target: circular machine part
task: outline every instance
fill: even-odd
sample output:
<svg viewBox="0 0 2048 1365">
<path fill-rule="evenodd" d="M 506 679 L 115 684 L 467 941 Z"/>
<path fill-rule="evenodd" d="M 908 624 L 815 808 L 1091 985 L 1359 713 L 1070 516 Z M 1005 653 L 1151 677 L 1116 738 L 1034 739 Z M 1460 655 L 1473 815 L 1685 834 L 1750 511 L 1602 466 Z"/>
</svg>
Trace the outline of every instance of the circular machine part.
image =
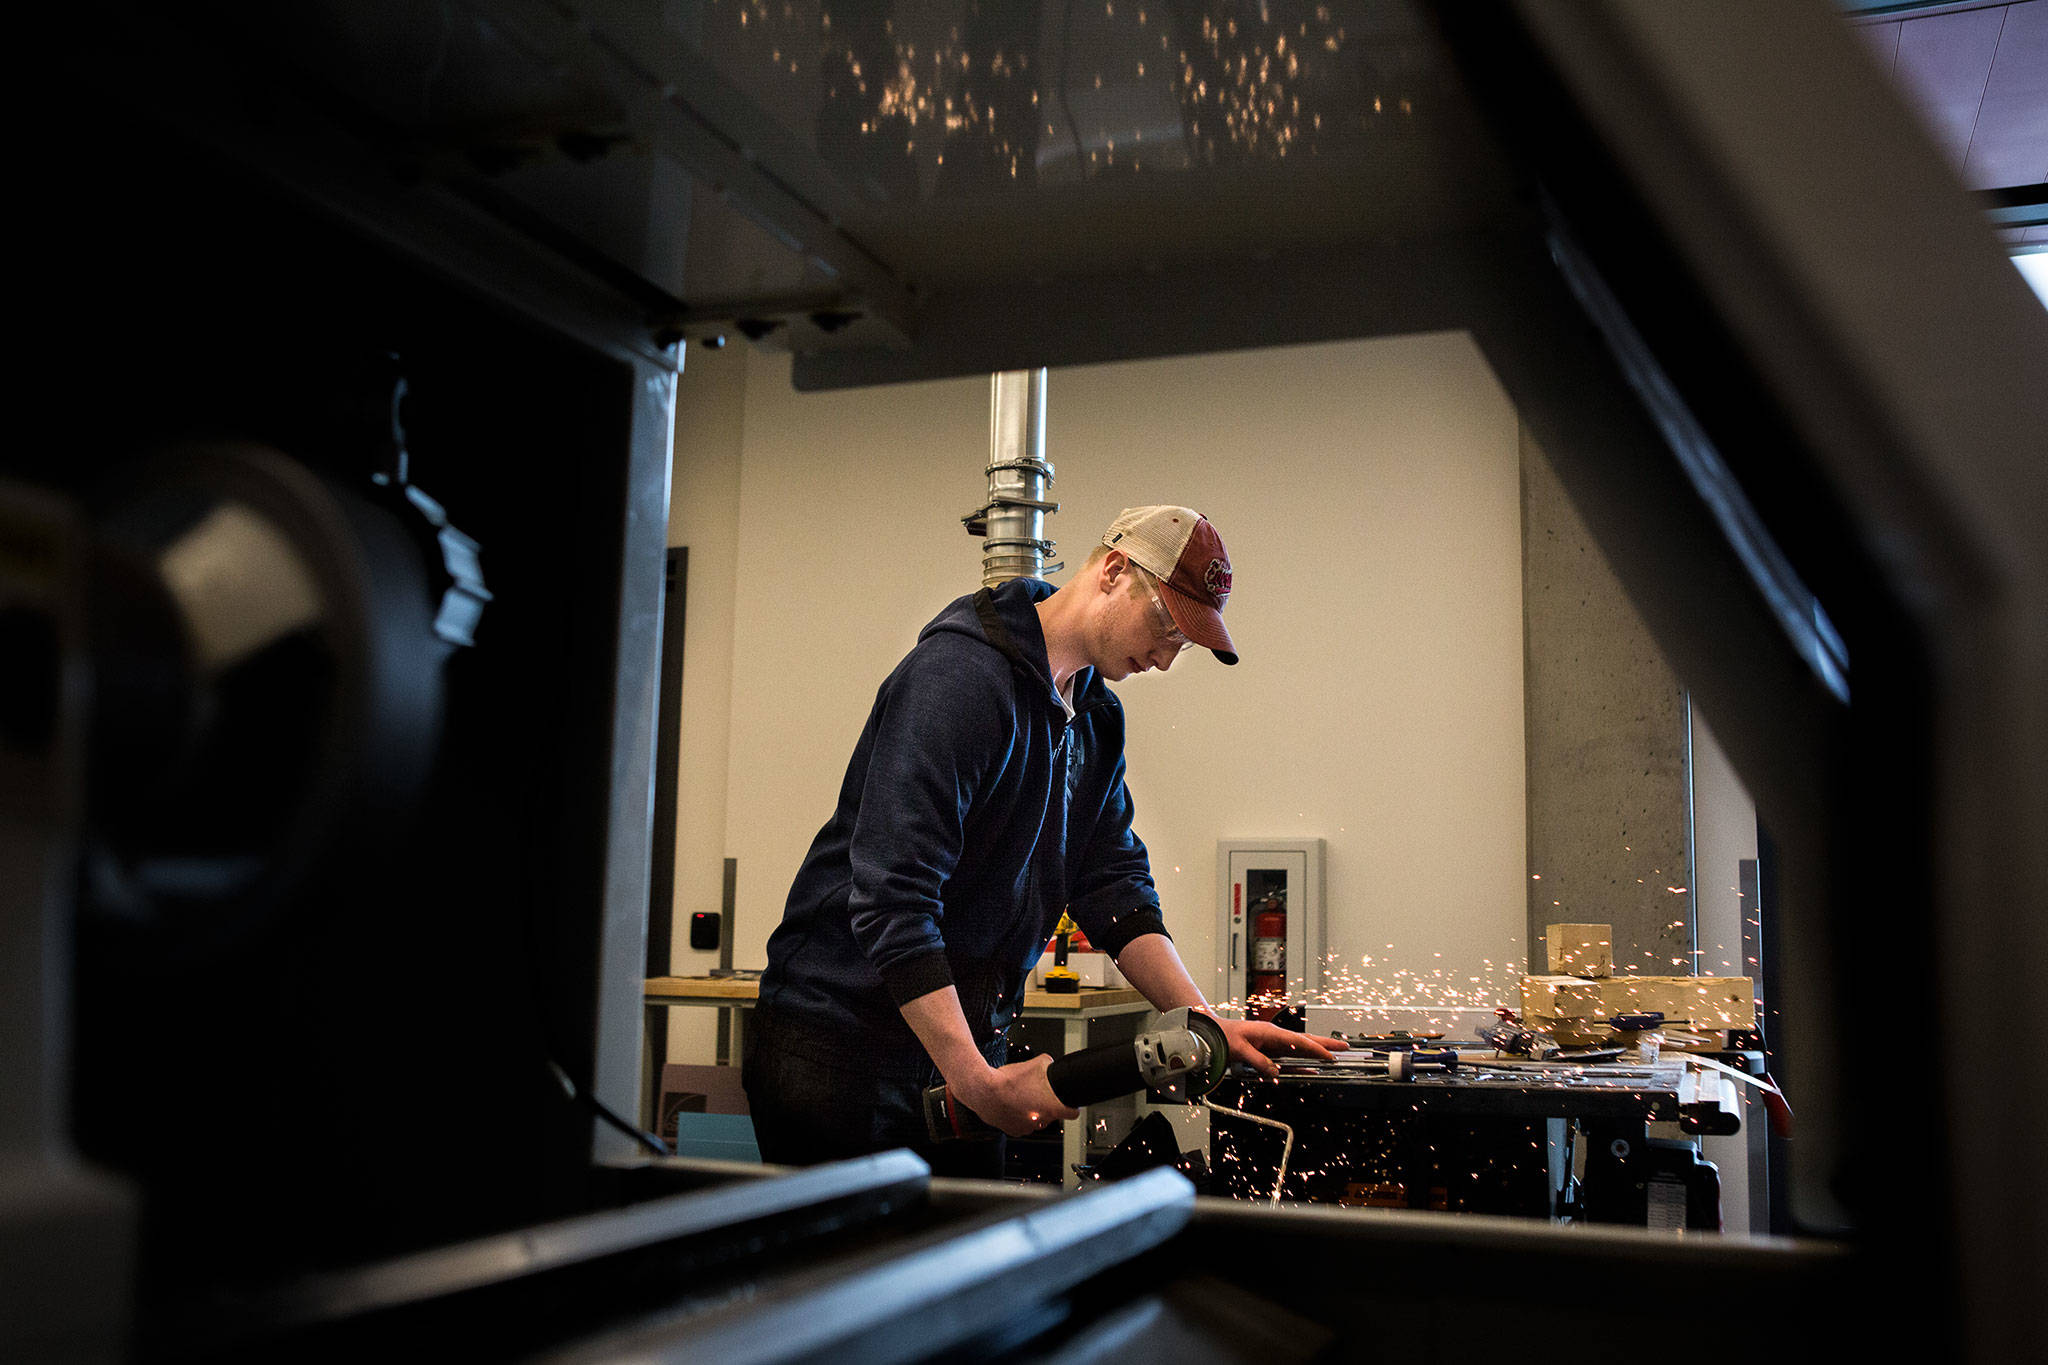
<svg viewBox="0 0 2048 1365">
<path fill-rule="evenodd" d="M 1230 1064 L 1229 1038 L 1215 1017 L 1193 1009 L 1188 1011 L 1189 1027 L 1207 1046 L 1209 1051 L 1209 1067 L 1199 1080 L 1191 1078 L 1191 1098 L 1198 1099 L 1212 1092 L 1224 1079 Z"/>
<path fill-rule="evenodd" d="M 418 542 L 394 513 L 263 444 L 223 442 L 176 447 L 148 456 L 120 472 L 95 499 L 90 659 L 95 691 L 84 844 L 85 905 L 96 941 L 115 965 L 143 971 L 185 965 L 242 942 L 330 867 L 362 864 L 399 838 L 422 793 L 438 749 L 442 705 L 441 666 L 453 646 L 434 632 L 435 602 Z"/>
</svg>

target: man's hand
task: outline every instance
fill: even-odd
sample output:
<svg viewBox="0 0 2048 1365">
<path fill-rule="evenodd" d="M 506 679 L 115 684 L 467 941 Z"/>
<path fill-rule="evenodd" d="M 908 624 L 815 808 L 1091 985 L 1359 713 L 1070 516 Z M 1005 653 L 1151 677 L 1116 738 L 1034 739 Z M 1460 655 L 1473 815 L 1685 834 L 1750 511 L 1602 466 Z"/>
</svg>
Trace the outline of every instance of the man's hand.
<svg viewBox="0 0 2048 1365">
<path fill-rule="evenodd" d="M 902 1013 L 946 1080 L 954 1100 L 992 1126 L 1012 1136 L 1025 1136 L 1053 1121 L 1076 1118 L 1078 1111 L 1058 1101 L 1045 1076 L 1053 1058 L 1042 1056 L 994 1068 L 981 1055 L 965 1019 L 955 987 L 949 985 L 903 1004 Z"/>
<path fill-rule="evenodd" d="M 1185 1006 L 1210 1014 L 1223 1029 L 1230 1042 L 1231 1060 L 1245 1063 L 1267 1077 L 1277 1076 L 1278 1068 L 1268 1054 L 1300 1054 L 1327 1061 L 1333 1051 L 1344 1050 L 1349 1046 L 1340 1039 L 1292 1032 L 1268 1023 L 1225 1019 L 1217 1016 L 1194 984 L 1170 939 L 1163 934 L 1144 934 L 1130 942 L 1116 959 L 1118 967 L 1161 1013 Z"/>
<path fill-rule="evenodd" d="M 984 1066 L 978 1071 L 968 1071 L 958 1083 L 948 1079 L 954 1099 L 990 1125 L 1013 1137 L 1024 1137 L 1053 1121 L 1077 1119 L 1079 1111 L 1059 1101 L 1045 1077 L 1053 1059 L 1047 1054 L 999 1067 Z"/>
<path fill-rule="evenodd" d="M 1272 1055 L 1297 1054 L 1328 1061 L 1333 1051 L 1348 1050 L 1348 1044 L 1340 1039 L 1294 1032 L 1266 1022 L 1222 1019 L 1216 1021 L 1221 1025 L 1230 1043 L 1231 1059 L 1251 1066 L 1262 1075 L 1270 1078 L 1279 1075 L 1279 1068 Z"/>
</svg>

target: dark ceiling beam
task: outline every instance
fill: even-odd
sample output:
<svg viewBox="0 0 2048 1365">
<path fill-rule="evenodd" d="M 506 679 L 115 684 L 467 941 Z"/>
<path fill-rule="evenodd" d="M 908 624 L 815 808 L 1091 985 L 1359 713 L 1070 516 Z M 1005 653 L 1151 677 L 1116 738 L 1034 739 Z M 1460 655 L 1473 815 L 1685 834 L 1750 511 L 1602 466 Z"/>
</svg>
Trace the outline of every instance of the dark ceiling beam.
<svg viewBox="0 0 2048 1365">
<path fill-rule="evenodd" d="M 2001 228 L 2026 227 L 2048 224 L 2048 183 L 2035 183 L 1980 191 L 1978 197 L 1985 206 L 1987 219 L 1995 226 Z"/>
<path fill-rule="evenodd" d="M 2014 0 L 1834 0 L 1835 5 L 1854 21 L 1897 18 L 1902 16 L 1923 17 L 1936 14 L 1978 9 L 2007 7 Z"/>
</svg>

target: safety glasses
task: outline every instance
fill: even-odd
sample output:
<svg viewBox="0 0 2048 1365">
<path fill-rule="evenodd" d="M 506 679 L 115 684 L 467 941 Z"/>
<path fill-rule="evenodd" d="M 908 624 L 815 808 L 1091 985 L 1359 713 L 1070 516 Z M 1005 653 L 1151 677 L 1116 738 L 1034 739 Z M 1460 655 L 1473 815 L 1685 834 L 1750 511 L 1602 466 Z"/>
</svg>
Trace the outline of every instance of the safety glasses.
<svg viewBox="0 0 2048 1365">
<path fill-rule="evenodd" d="M 1141 582 L 1145 587 L 1155 613 L 1156 624 L 1167 642 L 1175 648 L 1177 652 L 1186 651 L 1194 642 L 1178 628 L 1164 602 L 1152 583 L 1150 574 L 1141 572 L 1139 576 Z"/>
</svg>

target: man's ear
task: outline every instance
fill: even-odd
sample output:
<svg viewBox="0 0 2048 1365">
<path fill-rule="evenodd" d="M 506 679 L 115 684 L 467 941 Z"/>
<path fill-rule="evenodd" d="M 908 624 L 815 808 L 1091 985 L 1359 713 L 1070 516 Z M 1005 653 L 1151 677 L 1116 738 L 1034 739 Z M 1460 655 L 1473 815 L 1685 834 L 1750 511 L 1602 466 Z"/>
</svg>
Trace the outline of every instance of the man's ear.
<svg viewBox="0 0 2048 1365">
<path fill-rule="evenodd" d="M 1105 555 L 1098 568 L 1099 591 L 1107 593 L 1118 590 L 1129 571 L 1129 560 L 1122 551 L 1112 550 Z"/>
</svg>

